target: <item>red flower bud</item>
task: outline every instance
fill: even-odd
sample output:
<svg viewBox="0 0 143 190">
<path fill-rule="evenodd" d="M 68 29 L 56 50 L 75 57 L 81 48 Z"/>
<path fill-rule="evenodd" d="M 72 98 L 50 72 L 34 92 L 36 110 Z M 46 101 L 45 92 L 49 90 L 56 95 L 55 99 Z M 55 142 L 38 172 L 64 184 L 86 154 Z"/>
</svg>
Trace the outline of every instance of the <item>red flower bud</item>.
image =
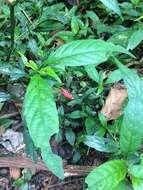
<svg viewBox="0 0 143 190">
<path fill-rule="evenodd" d="M 72 95 L 73 94 L 69 94 L 71 93 L 67 90 L 63 88 L 61 88 L 60 91 L 61 94 L 65 97 L 70 100 L 74 99 Z"/>
</svg>

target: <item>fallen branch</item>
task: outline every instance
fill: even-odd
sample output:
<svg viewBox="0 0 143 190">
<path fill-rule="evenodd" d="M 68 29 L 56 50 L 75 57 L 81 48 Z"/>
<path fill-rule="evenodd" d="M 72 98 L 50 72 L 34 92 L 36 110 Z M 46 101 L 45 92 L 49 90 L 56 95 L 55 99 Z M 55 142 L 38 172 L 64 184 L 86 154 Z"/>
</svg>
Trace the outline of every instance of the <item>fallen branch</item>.
<svg viewBox="0 0 143 190">
<path fill-rule="evenodd" d="M 12 112 L 14 113 L 9 113 L 2 115 L 0 115 L 0 119 L 7 119 L 20 115 L 19 112 Z"/>
<path fill-rule="evenodd" d="M 22 157 L 18 156 L 16 157 L 0 157 L 0 168 L 6 168 L 4 167 L 13 168 L 13 167 L 20 168 L 28 168 L 32 170 L 39 170 L 48 171 L 48 169 L 42 160 L 37 163 L 35 163 L 32 159 L 27 157 Z M 66 165 L 65 163 L 64 168 L 65 174 L 64 172 L 65 177 L 76 176 L 85 176 L 92 170 L 97 166 L 84 166 L 70 165 Z"/>
</svg>

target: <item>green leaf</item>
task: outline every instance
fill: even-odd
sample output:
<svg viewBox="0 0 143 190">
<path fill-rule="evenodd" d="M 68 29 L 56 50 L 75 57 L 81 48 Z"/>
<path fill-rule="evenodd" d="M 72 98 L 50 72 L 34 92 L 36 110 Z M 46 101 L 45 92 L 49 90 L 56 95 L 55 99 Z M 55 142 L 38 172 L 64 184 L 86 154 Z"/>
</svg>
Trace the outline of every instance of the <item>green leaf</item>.
<svg viewBox="0 0 143 190">
<path fill-rule="evenodd" d="M 37 45 L 37 43 L 35 39 L 29 39 L 28 42 L 28 47 L 33 54 L 38 55 L 39 49 Z"/>
<path fill-rule="evenodd" d="M 131 165 L 128 170 L 130 175 L 131 175 L 137 178 L 143 179 L 143 166 L 141 165 Z"/>
<path fill-rule="evenodd" d="M 107 119 L 103 113 L 101 112 L 99 112 L 98 115 L 100 121 L 103 127 L 104 126 L 106 129 L 107 125 Z"/>
<path fill-rule="evenodd" d="M 141 179 L 136 178 L 132 177 L 132 181 L 133 187 L 134 190 L 143 190 L 143 180 Z"/>
<path fill-rule="evenodd" d="M 79 66 L 84 65 L 82 66 L 89 65 L 94 65 L 96 66 L 108 60 L 109 57 L 116 53 L 116 54 L 125 53 L 129 55 L 131 55 L 127 50 L 122 47 L 117 45 L 117 46 L 109 42 L 106 42 L 102 40 L 94 40 L 91 39 L 87 40 L 77 40 L 66 44 L 57 49 L 55 52 L 51 53 L 48 59 L 45 63 L 50 64 L 62 64 L 62 66 Z"/>
<path fill-rule="evenodd" d="M 140 17 L 135 20 L 138 21 L 139 21 L 143 19 L 143 15 L 140 16 Z"/>
<path fill-rule="evenodd" d="M 7 64 L 1 64 L 0 62 L 0 74 L 9 75 L 12 81 L 13 80 L 17 80 L 19 78 L 24 76 L 25 74 L 25 72 L 17 68 L 12 66 L 13 65 Z"/>
<path fill-rule="evenodd" d="M 85 112 L 78 110 L 74 111 L 72 113 L 68 114 L 66 114 L 67 117 L 71 119 L 77 119 L 82 118 L 87 116 L 87 114 Z"/>
<path fill-rule="evenodd" d="M 44 20 L 41 22 L 39 22 L 36 28 L 37 31 L 40 32 L 38 31 L 43 32 L 47 32 L 55 30 L 63 30 L 64 29 L 64 25 L 61 23 L 57 21 L 48 19 L 49 20 Z"/>
<path fill-rule="evenodd" d="M 140 156 L 140 163 L 143 167 L 143 153 L 141 153 Z"/>
<path fill-rule="evenodd" d="M 119 81 L 123 78 L 122 75 L 122 74 L 118 68 L 117 70 L 115 70 L 111 73 L 106 81 L 106 84 L 110 84 L 115 83 Z"/>
<path fill-rule="evenodd" d="M 24 142 L 26 146 L 25 145 L 25 150 L 26 154 L 32 158 L 35 162 L 38 160 L 38 155 L 36 149 L 30 136 L 29 133 L 28 129 L 25 127 L 23 132 Z"/>
<path fill-rule="evenodd" d="M 10 119 L 0 119 L 0 129 L 1 127 L 4 128 L 8 128 L 14 121 Z"/>
<path fill-rule="evenodd" d="M 121 16 L 121 13 L 118 2 L 117 0 L 100 0 L 105 6 L 112 10 L 120 16 Z"/>
<path fill-rule="evenodd" d="M 12 186 L 14 187 L 18 186 L 19 187 L 23 185 L 24 183 L 25 185 L 25 180 L 22 178 L 18 178 L 17 180 L 13 182 Z"/>
<path fill-rule="evenodd" d="M 0 111 L 1 111 L 4 104 L 5 103 L 0 101 Z"/>
<path fill-rule="evenodd" d="M 31 136 L 34 142 L 37 147 L 47 147 L 47 142 L 53 134 L 58 133 L 59 129 L 58 115 L 52 92 L 52 90 L 46 81 L 39 76 L 40 75 L 35 75 L 31 80 L 28 86 L 24 102 L 24 117 Z"/>
<path fill-rule="evenodd" d="M 87 11 L 86 13 L 86 17 L 90 18 L 92 21 L 92 27 L 97 29 L 97 33 L 99 34 L 103 32 L 104 30 L 105 32 L 105 26 L 100 20 L 96 13 L 93 11 Z"/>
<path fill-rule="evenodd" d="M 140 30 L 135 31 L 131 36 L 129 40 L 127 48 L 128 50 L 131 49 L 132 50 L 138 46 L 143 39 L 143 30 L 142 29 L 138 29 Z"/>
<path fill-rule="evenodd" d="M 98 87 L 97 95 L 98 94 L 99 94 L 103 92 L 104 88 L 103 83 L 105 75 L 106 74 L 102 71 L 100 71 L 99 74 Z"/>
<path fill-rule="evenodd" d="M 131 185 L 127 182 L 124 180 L 123 182 L 122 180 L 119 184 L 114 190 L 132 190 Z"/>
<path fill-rule="evenodd" d="M 136 6 L 134 6 L 130 3 L 129 2 L 125 2 L 120 4 L 122 9 L 123 14 L 126 15 L 124 14 L 129 15 L 127 16 L 131 18 L 132 16 L 135 20 L 139 15 L 140 17 L 140 14 L 135 7 Z M 133 28 L 135 27 L 130 27 Z"/>
<path fill-rule="evenodd" d="M 57 162 L 57 165 L 62 167 L 61 165 L 61 161 L 59 157 L 58 158 L 54 155 L 52 155 L 52 153 L 50 149 L 49 141 L 52 135 L 53 135 L 59 131 L 58 113 L 57 111 L 55 102 L 53 96 L 52 90 L 46 81 L 39 76 L 40 75 L 34 75 L 36 76 L 32 77 L 27 89 L 26 96 L 25 94 L 23 113 L 26 124 L 29 130 L 30 135 L 36 147 L 41 148 L 42 151 L 42 155 L 49 169 L 54 172 L 54 174 L 61 178 L 63 178 L 63 170 L 62 172 L 59 168 L 58 172 L 54 167 L 52 169 L 52 165 L 55 166 L 54 163 Z M 50 162 L 47 161 L 49 158 Z M 55 160 L 50 158 L 55 158 Z"/>
<path fill-rule="evenodd" d="M 59 38 L 64 40 L 65 42 L 69 42 L 73 40 L 74 36 L 74 34 L 70 31 L 60 31 L 56 33 L 55 36 L 55 37 L 59 37 Z"/>
<path fill-rule="evenodd" d="M 33 175 L 31 170 L 27 168 L 26 168 L 22 170 L 22 176 L 26 181 L 30 181 Z"/>
<path fill-rule="evenodd" d="M 42 155 L 42 157 L 47 166 L 50 171 L 51 171 L 61 179 L 64 179 L 64 175 L 63 166 L 62 159 L 58 156 L 52 153 L 52 150 L 51 152 L 50 147 L 46 148 L 47 149 L 43 148 L 41 151 Z"/>
<path fill-rule="evenodd" d="M 95 131 L 96 127 L 96 120 L 94 118 L 90 117 L 88 117 L 85 121 L 85 123 L 86 131 L 88 135 L 92 135 Z"/>
<path fill-rule="evenodd" d="M 89 77 L 93 80 L 98 83 L 99 79 L 99 75 L 94 65 L 88 65 L 84 67 L 86 68 L 85 69 Z"/>
<path fill-rule="evenodd" d="M 77 34 L 79 30 L 78 18 L 74 16 L 75 17 L 72 17 L 71 23 L 71 27 L 73 34 Z"/>
<path fill-rule="evenodd" d="M 93 136 L 86 135 L 85 137 L 84 144 L 85 144 L 90 147 L 93 148 L 98 151 L 105 152 L 109 152 L 107 153 L 111 152 L 114 153 L 112 152 L 117 152 L 118 150 L 118 145 L 112 140 L 108 138 L 105 138 L 93 135 Z"/>
<path fill-rule="evenodd" d="M 86 11 L 86 16 L 88 17 L 97 24 L 101 24 L 100 20 L 96 13 L 93 11 Z"/>
<path fill-rule="evenodd" d="M 123 31 L 115 32 L 114 33 L 108 40 L 108 42 L 111 42 L 116 45 L 121 45 L 121 46 L 126 48 L 128 44 L 128 41 L 131 36 L 133 32 L 133 29 L 124 29 Z"/>
<path fill-rule="evenodd" d="M 116 188 L 120 181 L 122 181 L 125 177 L 127 172 L 127 168 L 126 161 L 122 160 L 114 160 L 107 162 L 96 168 L 86 177 L 86 180 L 85 180 L 88 185 L 89 190 L 114 190 L 112 189 Z"/>
<path fill-rule="evenodd" d="M 135 72 L 127 68 L 123 65 L 117 60 L 115 58 L 116 63 L 118 66 L 123 75 L 123 77 L 128 93 L 129 102 L 128 102 L 127 106 L 124 111 L 124 116 L 121 128 L 120 135 L 120 147 L 123 153 L 128 156 L 136 152 L 136 150 L 140 147 L 143 136 L 143 119 L 142 115 L 143 105 L 143 95 L 142 97 L 143 91 L 143 82 Z"/>
<path fill-rule="evenodd" d="M 9 94 L 5 92 L 0 92 L 0 102 L 3 102 L 10 99 L 11 98 L 10 94 Z"/>
<path fill-rule="evenodd" d="M 72 163 L 76 163 L 80 160 L 81 156 L 80 152 L 79 151 L 75 151 L 72 158 Z"/>
<path fill-rule="evenodd" d="M 136 5 L 141 1 L 139 0 L 131 0 L 132 3 Z"/>
<path fill-rule="evenodd" d="M 123 77 L 121 71 L 118 69 L 116 70 L 111 73 L 106 81 L 106 84 L 110 84 L 120 81 Z"/>
<path fill-rule="evenodd" d="M 141 110 L 143 110 L 143 104 L 139 101 L 138 97 L 136 97 L 132 100 L 129 100 L 129 102 L 125 110 L 124 111 L 124 115 L 123 122 L 121 127 L 120 136 L 120 147 L 123 153 L 127 155 L 129 155 L 135 153 L 136 150 L 140 147 L 143 135 L 143 128 L 142 130 L 143 122 L 142 114 Z"/>
<path fill-rule="evenodd" d="M 24 65 L 26 65 L 28 61 L 28 60 L 25 55 L 21 52 L 18 51 L 19 56 L 20 55 Z"/>
<path fill-rule="evenodd" d="M 38 67 L 34 61 L 31 60 L 24 65 L 30 68 L 35 71 L 38 71 Z"/>
<path fill-rule="evenodd" d="M 75 134 L 72 130 L 71 128 L 70 128 L 66 130 L 65 133 L 66 140 L 73 146 L 75 142 Z"/>
<path fill-rule="evenodd" d="M 19 188 L 19 190 L 28 190 L 28 185 L 29 187 L 28 183 L 26 183 L 22 184 Z"/>
<path fill-rule="evenodd" d="M 52 68 L 48 67 L 43 67 L 45 68 L 40 69 L 39 73 L 41 74 L 39 75 L 45 76 L 49 76 L 55 79 L 56 80 L 60 83 L 61 83 L 61 81 L 57 74 L 56 73 Z"/>
</svg>

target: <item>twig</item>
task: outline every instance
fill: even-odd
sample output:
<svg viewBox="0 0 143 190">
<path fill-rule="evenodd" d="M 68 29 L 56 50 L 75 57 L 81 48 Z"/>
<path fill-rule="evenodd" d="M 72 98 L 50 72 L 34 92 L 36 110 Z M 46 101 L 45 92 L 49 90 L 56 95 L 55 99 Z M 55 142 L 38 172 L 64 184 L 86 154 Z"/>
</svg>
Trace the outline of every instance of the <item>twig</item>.
<svg viewBox="0 0 143 190">
<path fill-rule="evenodd" d="M 40 162 L 36 163 L 30 158 L 26 157 L 0 157 L 0 168 L 5 167 L 9 167 L 9 168 L 13 167 L 22 168 L 28 168 L 32 170 L 34 169 L 39 170 L 48 171 L 47 167 L 46 166 L 43 161 L 38 161 Z M 65 174 L 64 172 L 65 177 L 76 176 L 85 176 L 92 170 L 97 166 L 87 166 L 65 165 L 64 168 Z"/>
<path fill-rule="evenodd" d="M 18 130 L 20 128 L 24 125 L 22 121 L 13 126 L 14 131 L 15 130 Z"/>
<path fill-rule="evenodd" d="M 23 14 L 29 22 L 31 24 L 33 24 L 30 18 L 25 11 L 25 10 L 20 7 L 19 7 Z"/>
<path fill-rule="evenodd" d="M 5 115 L 0 115 L 0 119 L 6 119 L 14 117 L 19 115 L 19 112 L 12 112 L 14 113 L 3 114 Z"/>
<path fill-rule="evenodd" d="M 90 171 L 94 169 L 96 166 L 84 166 L 70 165 L 66 165 L 64 168 L 64 173 L 65 171 L 64 175 L 65 177 L 76 176 L 86 176 L 89 172 L 90 174 Z"/>
<path fill-rule="evenodd" d="M 77 1 L 77 5 L 80 5 L 80 0 L 75 0 Z"/>
<path fill-rule="evenodd" d="M 44 162 L 41 161 L 36 164 L 32 159 L 25 157 L 0 157 L 0 168 L 3 167 L 7 167 L 12 168 L 10 167 L 25 168 L 33 169 L 42 170 L 47 170 L 46 165 L 45 167 Z"/>
<path fill-rule="evenodd" d="M 74 179 L 73 179 L 69 181 L 66 181 L 52 185 L 50 185 L 49 184 L 48 189 L 57 187 L 66 185 L 67 184 L 72 183 L 76 181 L 83 181 L 85 179 L 82 177 Z"/>
</svg>

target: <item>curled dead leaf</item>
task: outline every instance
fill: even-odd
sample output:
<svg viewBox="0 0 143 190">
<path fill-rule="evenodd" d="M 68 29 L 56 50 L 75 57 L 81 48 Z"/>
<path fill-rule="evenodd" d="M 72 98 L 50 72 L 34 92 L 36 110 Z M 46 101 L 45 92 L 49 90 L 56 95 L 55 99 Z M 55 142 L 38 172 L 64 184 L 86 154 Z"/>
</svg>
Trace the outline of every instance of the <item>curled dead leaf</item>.
<svg viewBox="0 0 143 190">
<path fill-rule="evenodd" d="M 0 127 L 0 136 L 5 132 L 5 128 L 1 126 Z"/>
<path fill-rule="evenodd" d="M 121 117 L 122 111 L 122 106 L 124 101 L 127 97 L 128 96 L 127 91 L 124 87 L 123 85 L 119 84 L 116 85 L 112 87 L 111 88 L 109 95 L 108 95 L 104 105 L 101 111 L 105 116 L 109 122 L 109 120 L 114 120 L 118 118 L 120 115 Z"/>
<path fill-rule="evenodd" d="M 60 39 L 61 38 L 56 38 L 55 40 L 55 44 L 57 48 L 58 48 L 64 44 L 65 43 L 64 40 Z"/>
<path fill-rule="evenodd" d="M 11 178 L 13 178 L 15 180 L 19 178 L 21 174 L 20 168 L 12 167 L 10 169 L 10 174 Z"/>
</svg>

